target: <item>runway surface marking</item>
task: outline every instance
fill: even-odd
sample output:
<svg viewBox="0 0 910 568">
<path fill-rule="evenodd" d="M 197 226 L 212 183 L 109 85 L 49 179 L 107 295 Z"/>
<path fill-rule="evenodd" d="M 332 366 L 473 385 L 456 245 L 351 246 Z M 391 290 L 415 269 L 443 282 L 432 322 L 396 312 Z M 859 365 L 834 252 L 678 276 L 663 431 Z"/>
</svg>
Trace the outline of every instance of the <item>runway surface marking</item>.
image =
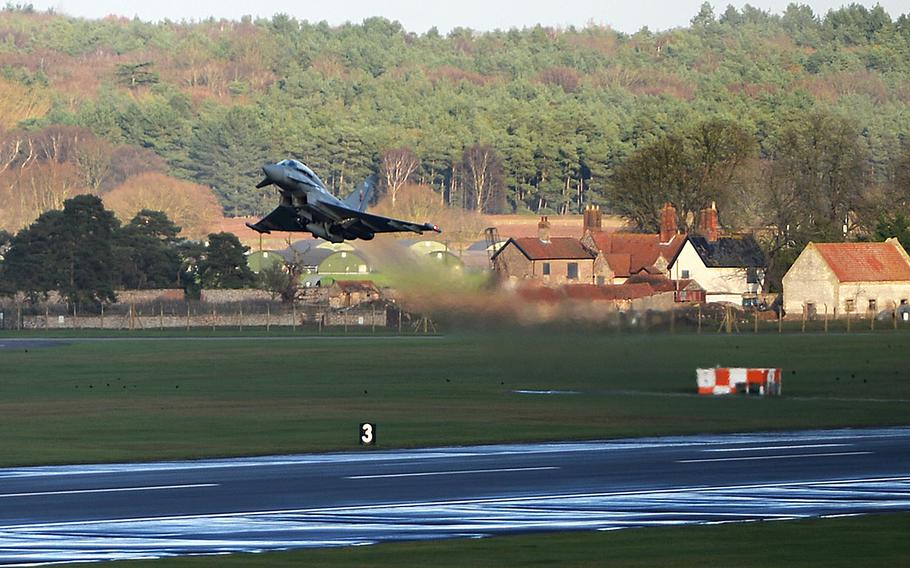
<svg viewBox="0 0 910 568">
<path fill-rule="evenodd" d="M 34 492 L 14 493 L 0 494 L 0 498 L 8 498 L 38 496 L 76 494 L 101 493 L 131 492 L 138 491 L 151 491 L 181 489 L 199 488 L 208 487 L 216 487 L 220 485 L 216 483 L 202 483 L 200 484 L 164 485 L 160 486 L 129 487 L 115 488 L 86 489 L 78 490 L 65 490 Z"/>
<path fill-rule="evenodd" d="M 461 459 L 485 456 L 493 457 L 517 455 L 564 454 L 594 452 L 610 452 L 652 449 L 706 448 L 712 446 L 736 447 L 745 444 L 803 443 L 884 440 L 903 438 L 910 440 L 910 427 L 889 427 L 870 430 L 843 429 L 799 432 L 780 432 L 694 436 L 672 436 L 619 440 L 608 440 L 584 442 L 560 442 L 529 444 L 507 444 L 460 447 L 448 447 L 408 450 L 391 450 L 372 453 L 334 453 L 184 460 L 160 462 L 49 466 L 32 466 L 0 468 L 0 479 L 134 473 L 147 472 L 169 472 L 229 468 L 253 468 L 262 467 L 391 462 L 416 460 Z"/>
<path fill-rule="evenodd" d="M 621 497 L 634 497 L 770 489 L 811 487 L 830 488 L 853 485 L 891 483 L 910 484 L 910 476 L 898 477 L 861 478 L 798 482 L 787 482 L 759 484 L 711 486 L 697 486 L 682 488 L 652 489 L 611 492 L 600 492 L 538 495 L 514 497 L 441 500 L 328 507 L 229 512 L 221 513 L 178 515 L 39 523 L 29 523 L 0 526 L 0 531 L 28 528 L 61 527 L 77 525 L 99 525 L 115 523 L 123 523 L 227 518 L 295 514 L 310 514 L 358 512 L 379 509 L 387 510 L 470 505 L 505 504 L 562 500 L 584 500 Z"/>
<path fill-rule="evenodd" d="M 866 455 L 874 453 L 870 451 L 856 451 L 854 452 L 837 452 L 821 453 L 799 454 L 788 454 L 764 456 L 748 456 L 724 458 L 691 459 L 683 460 L 676 460 L 676 463 L 694 463 L 717 462 L 745 461 L 756 460 L 796 459 L 819 457 L 830 457 L 843 456 Z"/>
<path fill-rule="evenodd" d="M 556 470 L 561 468 L 554 466 L 547 466 L 543 467 L 532 467 L 510 468 L 464 470 L 433 472 L 401 473 L 393 474 L 385 474 L 346 476 L 345 479 L 350 479 L 354 480 L 359 479 L 395 478 L 408 477 L 439 476 L 456 475 L 479 474 L 486 473 L 509 472 L 531 471 Z"/>
<path fill-rule="evenodd" d="M 793 445 L 770 446 L 752 447 L 725 448 L 713 449 L 703 449 L 702 452 L 734 452 L 757 451 L 793 449 L 817 448 L 826 447 L 840 447 L 851 446 L 854 444 L 834 443 L 827 444 L 815 444 Z"/>
</svg>

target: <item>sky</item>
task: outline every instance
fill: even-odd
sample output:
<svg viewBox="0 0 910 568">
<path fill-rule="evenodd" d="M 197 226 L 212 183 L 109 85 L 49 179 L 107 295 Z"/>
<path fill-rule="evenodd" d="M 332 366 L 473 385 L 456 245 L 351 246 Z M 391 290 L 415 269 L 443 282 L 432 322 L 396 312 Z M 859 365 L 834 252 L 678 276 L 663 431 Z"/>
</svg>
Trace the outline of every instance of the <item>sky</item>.
<svg viewBox="0 0 910 568">
<path fill-rule="evenodd" d="M 57 12 L 79 17 L 100 18 L 110 15 L 118 15 L 150 21 L 168 19 L 173 21 L 215 18 L 238 19 L 244 15 L 270 17 L 277 13 L 285 13 L 298 19 L 316 22 L 324 20 L 333 25 L 349 22 L 359 22 L 368 17 L 379 16 L 398 21 L 409 31 L 423 33 L 435 26 L 443 35 L 458 26 L 481 31 L 528 27 L 536 25 L 582 27 L 590 23 L 608 26 L 620 32 L 633 33 L 646 26 L 653 31 L 685 26 L 698 11 L 703 0 L 515 0 L 464 0 L 435 2 L 427 0 L 323 0 L 316 2 L 308 0 L 190 0 L 157 0 L 152 2 L 133 0 L 13 0 L 14 4 L 31 4 L 38 10 L 53 9 Z M 895 18 L 910 11 L 908 0 L 882 0 L 878 1 L 853 0 L 870 8 L 879 2 Z M 848 3 L 843 0 L 801 0 L 819 15 Z M 750 0 L 749 5 L 776 13 L 783 11 L 792 0 Z M 746 2 L 722 0 L 711 2 L 717 14 L 721 13 L 729 3 L 740 9 Z"/>
</svg>

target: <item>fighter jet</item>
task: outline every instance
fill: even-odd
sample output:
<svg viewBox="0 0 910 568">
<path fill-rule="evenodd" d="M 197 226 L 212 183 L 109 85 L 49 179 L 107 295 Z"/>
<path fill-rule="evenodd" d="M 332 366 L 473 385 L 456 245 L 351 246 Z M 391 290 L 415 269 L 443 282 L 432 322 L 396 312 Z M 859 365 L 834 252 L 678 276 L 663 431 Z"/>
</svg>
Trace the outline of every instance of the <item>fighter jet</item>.
<svg viewBox="0 0 910 568">
<path fill-rule="evenodd" d="M 280 193 L 280 204 L 274 211 L 255 224 L 247 223 L 248 227 L 260 233 L 269 233 L 273 231 L 293 231 L 308 232 L 315 236 L 335 243 L 358 239 L 371 240 L 376 233 L 399 232 L 409 231 L 421 234 L 425 231 L 441 232 L 438 226 L 428 223 L 422 224 L 370 214 L 365 211 L 375 181 L 369 180 L 342 201 L 329 192 L 320 178 L 308 167 L 299 161 L 290 159 L 263 166 L 265 177 L 256 187 L 277 186 Z"/>
</svg>

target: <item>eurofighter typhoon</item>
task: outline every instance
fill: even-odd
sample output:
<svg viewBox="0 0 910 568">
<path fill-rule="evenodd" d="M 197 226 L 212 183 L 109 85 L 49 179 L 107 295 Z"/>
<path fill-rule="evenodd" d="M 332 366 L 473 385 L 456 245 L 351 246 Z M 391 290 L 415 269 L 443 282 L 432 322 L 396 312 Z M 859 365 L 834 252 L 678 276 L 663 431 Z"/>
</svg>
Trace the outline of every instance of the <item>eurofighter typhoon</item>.
<svg viewBox="0 0 910 568">
<path fill-rule="evenodd" d="M 428 223 L 422 224 L 370 214 L 365 211 L 374 183 L 369 180 L 342 201 L 329 192 L 322 181 L 309 167 L 297 160 L 288 159 L 262 167 L 265 177 L 256 187 L 277 186 L 280 193 L 280 204 L 275 210 L 255 224 L 247 223 L 248 227 L 260 233 L 269 233 L 273 231 L 308 232 L 315 236 L 335 243 L 358 239 L 371 240 L 376 233 L 401 232 L 412 232 L 421 234 L 425 231 L 441 232 L 438 226 Z"/>
</svg>

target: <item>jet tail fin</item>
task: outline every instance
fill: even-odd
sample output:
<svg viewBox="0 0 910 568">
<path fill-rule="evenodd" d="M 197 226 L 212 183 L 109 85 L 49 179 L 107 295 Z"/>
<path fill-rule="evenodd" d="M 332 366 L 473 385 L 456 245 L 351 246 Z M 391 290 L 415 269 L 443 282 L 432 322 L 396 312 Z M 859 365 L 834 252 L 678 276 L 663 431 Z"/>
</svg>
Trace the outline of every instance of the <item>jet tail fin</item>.
<svg viewBox="0 0 910 568">
<path fill-rule="evenodd" d="M 344 205 L 354 210 L 362 212 L 366 210 L 371 197 L 372 191 L 376 184 L 376 180 L 375 176 L 371 176 L 365 180 L 361 186 L 347 197 L 344 201 Z"/>
</svg>

